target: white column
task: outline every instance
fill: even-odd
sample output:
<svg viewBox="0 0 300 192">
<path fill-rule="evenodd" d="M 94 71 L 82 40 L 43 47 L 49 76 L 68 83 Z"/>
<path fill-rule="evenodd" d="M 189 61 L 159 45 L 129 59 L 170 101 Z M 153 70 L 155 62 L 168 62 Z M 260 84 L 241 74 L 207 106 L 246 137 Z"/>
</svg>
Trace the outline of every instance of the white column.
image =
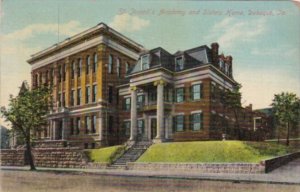
<svg viewBox="0 0 300 192">
<path fill-rule="evenodd" d="M 102 114 L 100 111 L 99 116 L 97 121 L 98 123 L 98 127 L 99 137 L 100 143 L 103 139 L 103 123 Z"/>
<path fill-rule="evenodd" d="M 131 114 L 130 112 L 131 119 L 131 123 L 130 136 L 130 140 L 132 141 L 136 139 L 137 131 L 137 94 L 136 87 L 131 87 Z"/>
<path fill-rule="evenodd" d="M 53 124 L 53 140 L 56 140 L 57 139 L 56 135 L 57 133 L 57 129 L 56 131 L 57 127 L 57 123 L 54 119 Z"/>
<path fill-rule="evenodd" d="M 68 131 L 67 128 L 68 122 L 67 118 L 63 118 L 62 123 L 62 140 L 64 140 L 67 136 Z"/>
<path fill-rule="evenodd" d="M 164 90 L 164 82 L 165 81 L 161 80 L 157 82 L 157 132 L 156 139 L 164 139 L 164 98 L 163 94 Z"/>
</svg>

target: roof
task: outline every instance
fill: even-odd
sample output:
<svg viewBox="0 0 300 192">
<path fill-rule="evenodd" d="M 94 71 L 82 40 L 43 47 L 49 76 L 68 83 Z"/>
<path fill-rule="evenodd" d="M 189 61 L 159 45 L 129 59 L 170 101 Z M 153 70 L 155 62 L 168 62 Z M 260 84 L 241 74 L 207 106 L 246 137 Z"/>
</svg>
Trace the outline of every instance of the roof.
<svg viewBox="0 0 300 192">
<path fill-rule="evenodd" d="M 183 59 L 184 64 L 184 68 L 180 70 L 185 70 L 207 64 L 211 62 L 210 49 L 206 45 L 202 45 L 204 46 L 201 46 L 190 49 L 183 51 L 177 51 L 176 53 L 172 54 L 160 47 L 155 48 L 148 51 L 140 54 L 140 57 L 135 66 L 130 69 L 128 73 L 128 75 L 138 72 L 142 71 L 142 65 L 141 58 L 146 55 L 150 56 L 149 57 L 149 69 L 157 68 L 158 67 L 162 67 L 171 71 L 180 71 L 176 69 L 175 62 L 175 58 L 177 58 L 182 57 Z"/>
<path fill-rule="evenodd" d="M 92 34 L 99 30 L 104 29 L 121 39 L 127 42 L 138 49 L 144 50 L 144 47 L 131 39 L 123 35 L 115 30 L 111 28 L 106 24 L 102 22 L 97 25 L 84 31 L 77 34 L 71 37 L 65 39 L 65 40 L 55 44 L 43 50 L 31 55 L 31 57 L 27 62 L 31 64 L 37 59 L 38 59 L 46 55 L 51 54 L 59 50 L 72 43 L 74 43 L 78 41 L 84 37 L 90 34 Z"/>
</svg>

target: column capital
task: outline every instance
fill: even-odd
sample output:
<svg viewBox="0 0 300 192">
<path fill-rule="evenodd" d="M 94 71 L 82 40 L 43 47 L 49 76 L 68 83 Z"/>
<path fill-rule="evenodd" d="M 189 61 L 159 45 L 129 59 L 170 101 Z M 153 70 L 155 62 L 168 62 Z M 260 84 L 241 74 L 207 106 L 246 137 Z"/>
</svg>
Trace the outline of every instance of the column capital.
<svg viewBox="0 0 300 192">
<path fill-rule="evenodd" d="M 135 86 L 130 86 L 130 91 L 136 91 L 137 89 L 137 87 Z"/>
<path fill-rule="evenodd" d="M 70 57 L 69 56 L 65 58 L 65 62 L 67 65 L 70 61 Z"/>
<path fill-rule="evenodd" d="M 97 51 L 105 51 L 106 46 L 103 44 L 101 44 L 97 46 Z"/>
<path fill-rule="evenodd" d="M 154 86 L 163 85 L 163 86 L 167 84 L 167 82 L 161 79 L 162 80 L 157 80 L 154 82 Z"/>
</svg>

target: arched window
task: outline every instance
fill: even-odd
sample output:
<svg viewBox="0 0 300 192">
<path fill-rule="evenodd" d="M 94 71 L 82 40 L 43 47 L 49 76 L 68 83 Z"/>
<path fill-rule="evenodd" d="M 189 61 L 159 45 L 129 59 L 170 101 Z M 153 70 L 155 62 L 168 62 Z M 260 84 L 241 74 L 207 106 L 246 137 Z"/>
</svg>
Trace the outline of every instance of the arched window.
<svg viewBox="0 0 300 192">
<path fill-rule="evenodd" d="M 87 55 L 86 60 L 86 74 L 89 74 L 90 68 L 90 57 L 91 56 Z"/>
<path fill-rule="evenodd" d="M 95 73 L 97 69 L 97 65 L 98 61 L 97 55 L 98 54 L 94 53 L 93 58 L 93 73 Z"/>
<path fill-rule="evenodd" d="M 108 73 L 112 74 L 113 64 L 113 56 L 111 55 L 109 55 L 109 59 L 108 68 Z"/>
<path fill-rule="evenodd" d="M 121 59 L 117 58 L 117 65 L 116 63 L 117 67 L 117 73 L 118 77 L 120 77 L 121 69 L 121 65 L 120 60 Z"/>
</svg>

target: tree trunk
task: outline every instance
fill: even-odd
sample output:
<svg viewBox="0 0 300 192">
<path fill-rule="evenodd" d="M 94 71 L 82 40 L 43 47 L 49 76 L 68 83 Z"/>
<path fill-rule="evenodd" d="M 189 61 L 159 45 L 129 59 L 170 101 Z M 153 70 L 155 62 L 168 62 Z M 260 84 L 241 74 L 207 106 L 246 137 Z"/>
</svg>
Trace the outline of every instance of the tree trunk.
<svg viewBox="0 0 300 192">
<path fill-rule="evenodd" d="M 287 126 L 287 132 L 286 145 L 289 146 L 289 140 L 290 130 L 290 126 L 288 121 Z"/>
<path fill-rule="evenodd" d="M 31 149 L 30 137 L 29 140 L 27 137 L 26 142 L 27 156 L 30 166 L 30 170 L 36 170 L 34 163 L 32 154 Z"/>
</svg>

